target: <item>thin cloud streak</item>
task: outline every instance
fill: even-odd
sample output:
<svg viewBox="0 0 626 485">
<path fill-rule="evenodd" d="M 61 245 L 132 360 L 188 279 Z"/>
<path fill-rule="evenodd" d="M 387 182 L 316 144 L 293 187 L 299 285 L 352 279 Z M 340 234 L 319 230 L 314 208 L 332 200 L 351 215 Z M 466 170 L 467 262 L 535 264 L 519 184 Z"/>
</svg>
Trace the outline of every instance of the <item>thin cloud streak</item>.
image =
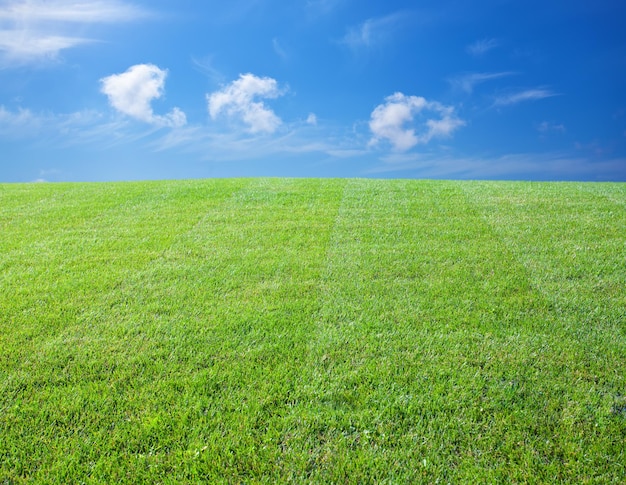
<svg viewBox="0 0 626 485">
<path fill-rule="evenodd" d="M 126 143 L 133 142 L 145 137 L 155 130 L 143 130 L 140 135 L 133 133 L 130 126 L 124 120 L 106 120 L 103 114 L 92 110 L 87 110 L 70 113 L 37 113 L 21 108 L 15 111 L 8 110 L 0 105 L 0 138 L 7 140 L 33 140 L 51 146 L 97 145 L 100 149 L 108 147 L 115 143 Z"/>
<path fill-rule="evenodd" d="M 65 0 L 53 0 L 49 1 L 39 0 L 24 1 L 20 0 L 11 0 L 0 12 L 0 20 L 7 20 L 24 23 L 43 22 L 84 23 L 119 22 L 134 20 L 148 15 L 146 11 L 130 4 L 116 0 L 95 0 L 87 2 L 76 2 Z"/>
<path fill-rule="evenodd" d="M 0 53 L 4 53 L 5 57 L 8 59 L 25 61 L 31 59 L 46 57 L 53 58 L 61 51 L 70 48 L 85 44 L 94 42 L 93 40 L 79 37 L 50 36 L 40 35 L 31 32 L 27 35 L 23 35 L 19 32 L 11 31 L 0 31 Z"/>
<path fill-rule="evenodd" d="M 429 154 L 391 154 L 380 159 L 383 163 L 367 170 L 367 174 L 374 175 L 397 173 L 409 173 L 413 176 L 438 178 L 461 179 L 546 180 L 619 180 L 626 181 L 626 159 L 621 158 L 597 160 L 577 156 L 564 152 L 553 152 L 551 153 L 520 153 L 508 154 L 497 157 L 470 157 Z"/>
<path fill-rule="evenodd" d="M 55 59 L 61 51 L 89 43 L 97 42 L 97 39 L 86 38 L 76 34 L 85 25 L 95 23 L 104 23 L 113 24 L 132 21 L 149 16 L 148 12 L 125 2 L 116 0 L 96 0 L 89 2 L 74 2 L 67 0 L 53 0 L 49 1 L 37 0 L 10 0 L 5 2 L 0 13 L 0 67 L 12 67 L 48 59 Z"/>
<path fill-rule="evenodd" d="M 35 135 L 41 128 L 44 120 L 34 115 L 30 110 L 21 108 L 16 111 L 7 110 L 4 106 L 0 105 L 0 137 L 5 138 L 18 139 Z"/>
<path fill-rule="evenodd" d="M 559 93 L 555 93 L 547 89 L 529 89 L 527 90 L 521 91 L 497 97 L 494 102 L 494 106 L 508 106 L 517 104 L 521 102 L 539 100 L 560 95 Z"/>
<path fill-rule="evenodd" d="M 467 46 L 466 51 L 471 55 L 475 57 L 479 57 L 494 49 L 499 46 L 499 42 L 495 39 L 491 38 L 492 39 L 487 38 L 485 39 L 478 40 L 471 44 Z"/>
<path fill-rule="evenodd" d="M 325 15 L 329 14 L 339 6 L 344 0 L 307 0 L 306 4 L 306 8 L 309 13 L 315 16 L 321 15 Z"/>
<path fill-rule="evenodd" d="M 252 133 L 240 130 L 233 130 L 218 124 L 198 125 L 190 125 L 162 132 L 149 143 L 149 148 L 156 152 L 169 151 L 186 153 L 204 160 L 214 162 L 248 162 L 270 157 L 274 160 L 283 157 L 301 156 L 308 160 L 315 159 L 326 163 L 358 157 L 372 156 L 373 152 L 366 147 L 367 143 L 366 133 L 360 134 L 348 129 L 341 124 L 322 122 L 316 119 L 317 124 L 310 123 L 310 119 L 299 119 L 291 122 L 284 122 L 280 130 L 274 133 Z M 295 158 L 290 158 L 293 163 Z"/>
<path fill-rule="evenodd" d="M 357 26 L 349 28 L 347 32 L 340 42 L 353 49 L 363 48 L 364 47 L 368 48 L 382 43 L 391 37 L 406 19 L 406 12 L 397 12 L 386 16 L 375 18 L 371 18 L 362 23 Z"/>
<path fill-rule="evenodd" d="M 537 130 L 538 131 L 543 134 L 546 134 L 551 132 L 564 133 L 567 131 L 564 125 L 546 121 L 543 121 L 536 126 Z"/>
<path fill-rule="evenodd" d="M 448 81 L 454 89 L 456 89 L 471 94 L 476 86 L 485 82 L 510 76 L 516 75 L 516 72 L 508 71 L 496 72 L 466 73 L 449 79 Z"/>
<path fill-rule="evenodd" d="M 279 57 L 283 60 L 287 60 L 289 57 L 286 50 L 283 47 L 277 38 L 273 38 L 272 41 L 272 46 L 274 50 L 274 51 L 277 55 Z"/>
<path fill-rule="evenodd" d="M 152 142 L 149 146 L 156 152 L 174 150 L 178 150 L 198 156 L 202 159 L 216 162 L 247 161 L 268 157 L 272 157 L 309 154 L 315 153 L 322 155 L 341 148 L 311 133 L 305 129 L 290 126 L 283 134 L 269 136 L 265 134 L 247 135 L 232 131 L 228 132 L 218 131 L 210 127 L 197 125 L 184 127 L 170 131 Z"/>
</svg>

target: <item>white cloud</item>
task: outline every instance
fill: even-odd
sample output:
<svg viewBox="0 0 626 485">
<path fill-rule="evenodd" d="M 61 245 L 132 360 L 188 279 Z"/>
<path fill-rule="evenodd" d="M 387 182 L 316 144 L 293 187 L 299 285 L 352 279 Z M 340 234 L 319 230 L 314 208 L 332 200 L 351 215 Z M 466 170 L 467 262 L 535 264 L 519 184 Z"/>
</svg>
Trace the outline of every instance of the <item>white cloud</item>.
<svg viewBox="0 0 626 485">
<path fill-rule="evenodd" d="M 431 119 L 427 120 L 426 124 L 428 127 L 428 131 L 423 138 L 425 144 L 433 138 L 441 138 L 450 136 L 456 129 L 465 124 L 465 122 L 454 116 L 453 108 L 448 107 L 438 111 L 443 117 L 439 119 Z"/>
<path fill-rule="evenodd" d="M 4 54 L 3 57 L 8 61 L 25 61 L 45 57 L 54 58 L 61 50 L 91 42 L 89 39 L 74 37 L 67 37 L 51 35 L 42 35 L 35 33 L 30 33 L 24 36 L 16 31 L 0 31 L 0 52 Z"/>
<path fill-rule="evenodd" d="M 494 103 L 494 106 L 507 106 L 517 104 L 526 101 L 538 100 L 550 97 L 557 96 L 558 94 L 546 89 L 539 88 L 535 89 L 531 89 L 517 92 L 497 97 Z"/>
<path fill-rule="evenodd" d="M 53 0 L 5 0 L 0 15 L 0 20 L 39 21 L 51 21 L 87 23 L 92 22 L 114 22 L 130 20 L 146 14 L 143 10 L 119 0 L 93 0 L 87 1 Z"/>
<path fill-rule="evenodd" d="M 175 108 L 168 114 L 163 116 L 154 114 L 151 103 L 155 99 L 162 97 L 164 90 L 165 79 L 167 75 L 167 70 L 161 70 L 157 66 L 149 64 L 140 64 L 131 67 L 124 73 L 109 76 L 101 79 L 102 86 L 101 91 L 108 96 L 110 104 L 118 111 L 136 119 L 158 126 L 180 127 L 186 124 L 186 116 L 180 109 Z"/>
<path fill-rule="evenodd" d="M 369 126 L 373 136 L 370 141 L 370 145 L 374 145 L 383 140 L 389 141 L 396 151 L 406 151 L 418 144 L 427 144 L 432 138 L 449 136 L 458 128 L 466 123 L 456 116 L 453 108 L 433 101 L 427 101 L 424 97 L 407 96 L 399 92 L 385 98 L 385 103 L 376 107 L 371 114 Z M 424 112 L 430 112 L 437 117 L 428 119 L 424 122 L 420 133 L 416 133 L 414 120 L 417 115 Z"/>
<path fill-rule="evenodd" d="M 507 72 L 484 73 L 467 73 L 450 79 L 449 82 L 454 88 L 470 94 L 474 91 L 475 86 L 484 82 L 509 76 L 514 75 L 514 72 L 506 71 Z"/>
<path fill-rule="evenodd" d="M 485 54 L 491 50 L 499 46 L 499 42 L 495 39 L 489 39 L 488 38 L 484 39 L 478 40 L 471 44 L 467 46 L 466 50 L 470 54 L 474 56 L 479 57 Z"/>
<path fill-rule="evenodd" d="M 147 15 L 145 11 L 120 0 L 103 0 L 83 1 L 57 0 L 6 0 L 0 3 L 0 54 L 3 64 L 16 65 L 48 58 L 55 58 L 62 50 L 95 41 L 77 34 L 83 31 L 86 24 L 97 23 L 117 23 L 133 20 Z"/>
<path fill-rule="evenodd" d="M 261 101 L 256 100 L 260 98 L 273 99 L 280 96 L 284 93 L 279 88 L 276 80 L 268 77 L 259 77 L 248 73 L 240 75 L 238 79 L 227 85 L 220 90 L 207 95 L 208 108 L 211 119 L 216 119 L 221 113 L 225 113 L 229 118 L 241 120 L 247 126 L 250 133 L 274 133 L 283 121 Z"/>
<path fill-rule="evenodd" d="M 354 49 L 362 47 L 371 47 L 381 43 L 396 31 L 406 16 L 402 12 L 398 12 L 383 17 L 373 18 L 367 20 L 358 26 L 349 28 L 347 32 L 340 42 Z"/>
<path fill-rule="evenodd" d="M 317 125 L 317 117 L 314 113 L 310 113 L 307 118 L 306 121 L 307 124 L 315 126 Z"/>
</svg>

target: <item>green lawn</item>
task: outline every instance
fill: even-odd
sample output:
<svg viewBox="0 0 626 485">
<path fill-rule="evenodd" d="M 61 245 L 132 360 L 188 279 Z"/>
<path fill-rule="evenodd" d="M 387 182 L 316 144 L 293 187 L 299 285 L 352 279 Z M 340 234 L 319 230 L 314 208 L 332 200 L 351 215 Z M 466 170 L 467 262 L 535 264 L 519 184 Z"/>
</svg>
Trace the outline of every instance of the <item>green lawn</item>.
<svg viewBox="0 0 626 485">
<path fill-rule="evenodd" d="M 282 179 L 224 179 L 212 180 L 90 184 L 0 184 L 0 484 L 19 483 L 617 483 L 626 483 L 626 184 Z"/>
</svg>

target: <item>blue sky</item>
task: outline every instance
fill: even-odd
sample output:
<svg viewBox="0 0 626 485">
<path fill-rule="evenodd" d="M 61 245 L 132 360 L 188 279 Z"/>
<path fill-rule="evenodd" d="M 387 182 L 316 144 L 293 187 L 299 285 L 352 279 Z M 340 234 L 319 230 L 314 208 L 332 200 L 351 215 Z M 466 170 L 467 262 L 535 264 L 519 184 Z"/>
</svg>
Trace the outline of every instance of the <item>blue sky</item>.
<svg viewBox="0 0 626 485">
<path fill-rule="evenodd" d="M 626 3 L 618 0 L 471 1 L 241 0 L 150 0 L 0 0 L 0 182 L 129 180 L 245 176 L 275 176 L 626 181 L 626 35 L 623 31 Z"/>
</svg>

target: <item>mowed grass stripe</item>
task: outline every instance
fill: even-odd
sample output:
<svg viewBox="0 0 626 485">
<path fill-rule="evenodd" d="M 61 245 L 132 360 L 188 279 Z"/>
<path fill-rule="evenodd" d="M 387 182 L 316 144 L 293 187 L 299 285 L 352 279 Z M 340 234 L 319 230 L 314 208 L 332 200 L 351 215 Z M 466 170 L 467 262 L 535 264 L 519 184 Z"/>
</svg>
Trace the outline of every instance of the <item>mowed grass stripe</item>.
<svg viewBox="0 0 626 485">
<path fill-rule="evenodd" d="M 45 235 L 36 230 L 21 240 L 24 251 L 3 274 L 3 291 L 0 300 L 2 319 L 2 347 L 8 350 L 3 367 L 3 395 L 7 404 L 24 393 L 29 397 L 25 406 L 17 409 L 17 429 L 41 434 L 38 439 L 23 438 L 14 441 L 13 446 L 19 445 L 10 456 L 20 470 L 43 468 L 56 460 L 76 460 L 80 455 L 66 452 L 76 443 L 66 436 L 66 432 L 83 428 L 86 441 L 92 440 L 89 430 L 98 428 L 96 423 L 81 423 L 84 409 L 93 410 L 86 419 L 106 419 L 109 406 L 97 406 L 99 396 L 111 398 L 109 391 L 114 367 L 124 364 L 117 359 L 117 351 L 125 348 L 125 342 L 114 339 L 106 330 L 117 325 L 109 300 L 129 279 L 137 276 L 167 249 L 175 238 L 195 224 L 209 205 L 218 203 L 247 182 L 231 181 L 219 184 L 205 183 L 159 183 L 129 184 L 127 190 L 118 192 L 115 185 L 91 186 L 95 197 L 111 198 L 105 211 L 90 211 L 91 199 L 82 197 L 83 186 L 59 187 L 66 199 L 73 200 L 72 188 L 77 190 L 79 212 L 90 214 L 68 227 L 65 218 L 59 215 L 57 233 L 52 219 Z M 6 231 L 2 238 L 18 237 Z M 46 248 L 45 256 L 40 254 L 39 246 Z M 25 218 L 38 216 L 25 212 Z M 67 204 L 72 211 L 76 204 Z"/>
<path fill-rule="evenodd" d="M 513 183 L 504 185 L 495 183 L 465 184 L 461 186 L 499 236 L 511 249 L 530 275 L 532 284 L 552 305 L 552 333 L 558 339 L 549 344 L 540 364 L 543 377 L 549 381 L 553 391 L 560 390 L 563 395 L 546 403 L 553 421 L 560 424 L 560 437 L 577 432 L 577 441 L 559 439 L 562 443 L 565 460 L 573 473 L 582 473 L 586 463 L 573 458 L 583 455 L 596 472 L 594 479 L 603 481 L 616 474 L 623 474 L 626 468 L 626 428 L 623 423 L 626 412 L 626 254 L 626 213 L 623 209 L 623 201 L 609 190 L 612 184 L 533 184 Z"/>
<path fill-rule="evenodd" d="M 484 215 L 485 219 L 532 275 L 533 284 L 555 304 L 560 315 L 575 316 L 574 323 L 583 315 L 598 323 L 613 326 L 624 318 L 623 310 L 626 306 L 626 294 L 623 290 L 626 285 L 626 213 L 623 209 L 624 201 L 615 196 L 619 193 L 607 194 L 605 184 L 506 184 L 507 190 L 503 193 L 501 184 L 463 184 L 464 189 Z"/>
<path fill-rule="evenodd" d="M 531 287 L 526 272 L 491 231 L 454 183 L 403 181 L 362 181 L 353 181 L 347 188 L 330 249 L 328 270 L 324 280 L 325 304 L 320 313 L 319 336 L 311 345 L 312 361 L 309 394 L 311 427 L 317 431 L 310 438 L 316 457 L 315 476 L 341 481 L 363 474 L 377 481 L 393 477 L 402 481 L 445 479 L 469 480 L 478 469 L 486 469 L 489 480 L 501 480 L 518 472 L 518 479 L 545 472 L 561 466 L 558 458 L 535 431 L 543 421 L 536 420 L 542 403 L 536 399 L 546 389 L 531 387 L 540 379 L 534 362 L 546 344 L 549 323 L 542 319 L 548 303 Z M 517 439 L 526 434 L 533 436 L 531 446 L 519 448 Z M 511 425 L 520 428 L 509 435 Z"/>
<path fill-rule="evenodd" d="M 609 200 L 618 206 L 626 208 L 626 184 L 622 183 L 615 183 L 605 182 L 603 183 L 590 183 L 572 184 L 578 191 L 586 191 L 597 197 L 603 197 Z"/>
<path fill-rule="evenodd" d="M 255 427 L 251 421 L 269 418 L 262 413 L 267 404 L 285 399 L 283 394 L 298 381 L 289 384 L 288 373 L 297 372 L 298 346 L 305 342 L 309 315 L 315 311 L 318 267 L 322 267 L 330 225 L 323 226 L 326 212 L 331 223 L 335 216 L 335 184 L 286 181 L 251 181 L 215 207 L 204 212 L 199 223 L 179 237 L 145 268 L 138 270 L 113 291 L 101 298 L 83 316 L 83 327 L 70 330 L 50 343 L 48 355 L 37 364 L 50 369 L 48 385 L 55 384 L 55 388 L 43 393 L 47 402 L 55 402 L 56 425 L 43 432 L 54 434 L 55 456 L 67 457 L 64 466 L 70 469 L 96 463 L 93 473 L 108 480 L 117 473 L 140 477 L 146 469 L 165 477 L 173 467 L 203 449 L 205 461 L 188 463 L 218 477 L 228 468 L 259 459 L 262 466 L 253 472 L 258 475 L 275 461 L 270 455 L 261 461 L 257 448 L 259 435 L 276 433 L 275 428 Z M 90 430 L 107 430 L 108 439 L 115 444 L 107 460 L 101 460 L 89 446 L 94 437 Z M 73 439 L 68 434 L 81 424 L 77 417 L 85 407 L 100 409 L 99 422 L 84 422 L 85 436 Z M 179 479 L 192 472 L 189 467 L 181 467 Z M 34 457 L 38 450 L 24 450 L 24 456 Z M 72 374 L 84 376 L 81 382 L 72 381 Z M 77 396 L 68 405 L 66 394 Z M 79 448 L 82 453 L 66 453 Z M 53 456 L 47 451 L 41 458 Z"/>
<path fill-rule="evenodd" d="M 245 181 L 233 181 L 219 184 L 183 182 L 172 185 L 164 183 L 139 183 L 124 185 L 71 184 L 58 186 L 54 204 L 48 200 L 48 208 L 41 214 L 36 202 L 34 212 L 25 211 L 11 218 L 3 216 L 3 220 L 17 227 L 16 231 L 9 229 L 3 232 L 0 240 L 15 245 L 14 249 L 3 252 L 1 282 L 5 290 L 0 296 L 0 307 L 5 309 L 5 317 L 0 324 L 2 335 L 16 339 L 21 333 L 25 343 L 41 333 L 50 335 L 76 324 L 79 315 L 96 300 L 148 265 L 164 251 L 176 237 L 197 222 L 196 205 L 200 204 L 200 213 L 209 203 L 216 203 Z M 19 220 L 24 220 L 31 229 L 23 234 Z"/>
<path fill-rule="evenodd" d="M 178 433 L 163 437 L 158 429 L 146 431 L 157 436 L 140 435 L 127 452 L 140 458 L 139 464 L 146 464 L 165 473 L 173 465 L 194 457 L 178 470 L 180 480 L 198 470 L 215 481 L 224 476 L 225 470 L 237 481 L 256 476 L 279 474 L 284 451 L 281 447 L 281 417 L 290 407 L 290 393 L 301 384 L 300 360 L 311 322 L 310 313 L 317 308 L 316 281 L 323 262 L 330 224 L 323 221 L 333 221 L 342 183 L 327 183 L 284 181 L 259 181 L 247 190 L 239 192 L 184 240 L 178 249 L 166 254 L 164 261 L 145 281 L 156 284 L 145 289 L 146 299 L 141 305 L 164 320 L 155 325 L 159 341 L 164 346 L 152 359 L 167 377 L 157 386 L 148 381 L 146 385 L 147 401 L 160 403 L 158 396 L 170 396 L 173 388 L 184 394 L 186 404 L 179 415 L 161 418 L 172 423 Z M 161 414 L 167 403 L 161 403 L 145 414 Z M 181 305 L 199 312 L 195 315 L 181 314 Z M 159 294 L 158 287 L 171 289 L 172 295 Z M 176 257 L 188 254 L 193 260 Z"/>
</svg>

